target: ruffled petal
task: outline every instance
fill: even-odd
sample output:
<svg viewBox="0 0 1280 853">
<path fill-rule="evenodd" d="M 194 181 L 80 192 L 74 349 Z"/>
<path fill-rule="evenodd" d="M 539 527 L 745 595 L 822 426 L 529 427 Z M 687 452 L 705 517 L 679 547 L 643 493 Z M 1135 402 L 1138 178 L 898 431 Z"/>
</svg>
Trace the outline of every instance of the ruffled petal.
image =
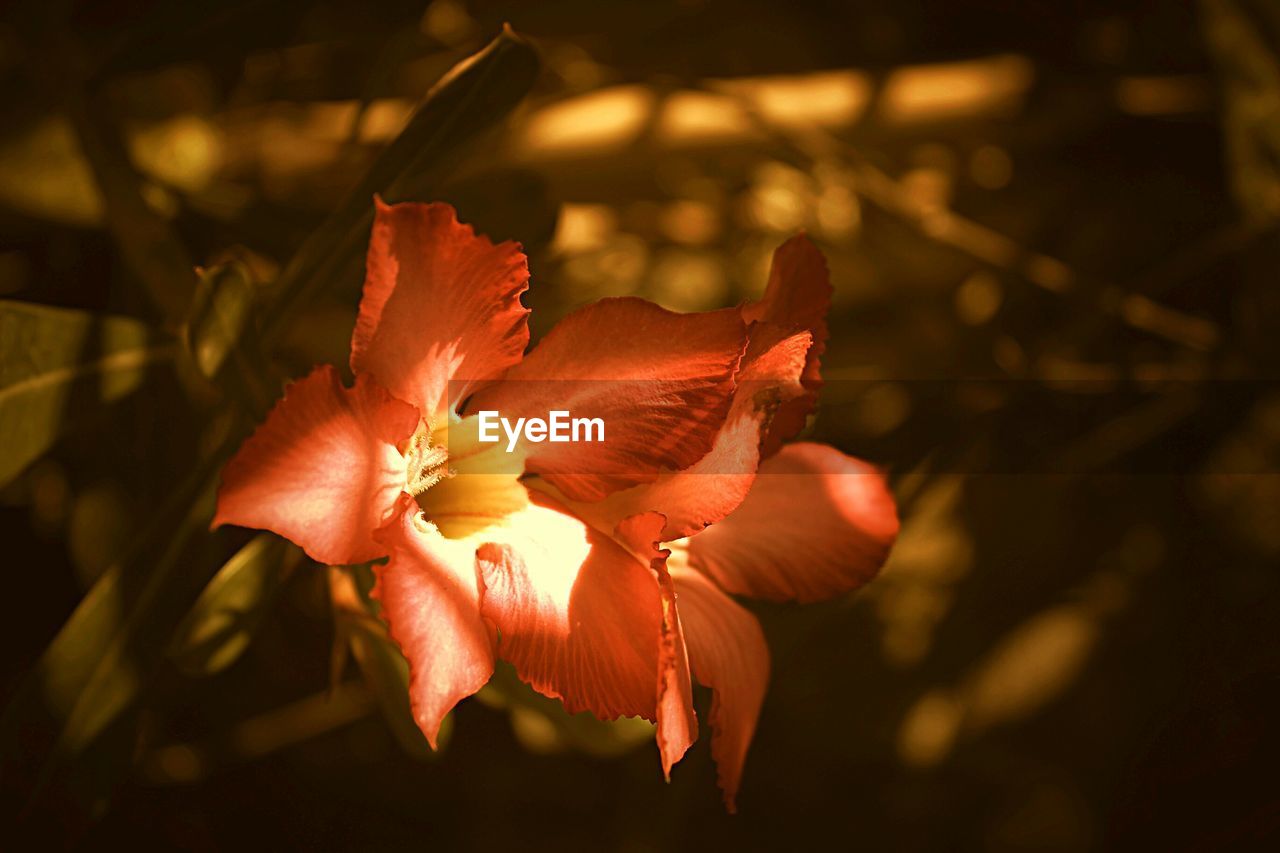
<svg viewBox="0 0 1280 853">
<path fill-rule="evenodd" d="M 707 578 L 696 571 L 672 568 L 672 572 L 693 678 L 713 691 L 710 718 L 712 733 L 712 753 L 717 765 L 719 783 L 729 812 L 736 811 L 736 797 L 748 749 L 754 734 L 769 679 L 770 656 L 761 628 L 755 616 L 730 599 Z"/>
<path fill-rule="evenodd" d="M 824 342 L 827 336 L 826 317 L 832 293 L 828 268 L 824 255 L 805 234 L 798 234 L 785 242 L 775 251 L 765 292 L 760 300 L 744 306 L 743 313 L 748 322 L 765 321 L 795 329 L 806 329 L 814 333 L 815 341 Z"/>
<path fill-rule="evenodd" d="M 787 241 L 775 251 L 766 290 L 760 301 L 743 306 L 743 317 L 750 322 L 768 322 L 792 331 L 806 330 L 811 334 L 812 344 L 808 352 L 802 380 L 806 393 L 784 403 L 774 415 L 764 444 L 763 455 L 767 457 L 777 452 L 782 443 L 798 434 L 816 404 L 818 390 L 821 386 L 820 362 L 828 337 L 826 318 L 832 293 L 828 268 L 822 252 L 802 233 Z"/>
<path fill-rule="evenodd" d="M 385 555 L 385 549 L 374 541 L 372 533 L 386 522 L 406 484 L 406 464 L 398 448 L 414 431 L 420 417 L 414 407 L 396 398 L 367 377 L 358 378 L 353 388 L 346 389 L 333 366 L 320 366 L 303 379 L 293 382 L 262 424 L 224 468 L 213 526 L 228 524 L 272 530 L 298 544 L 316 561 L 333 565 L 362 563 Z"/>
<path fill-rule="evenodd" d="M 573 500 L 598 500 L 616 489 L 656 479 L 662 469 L 684 469 L 707 453 L 729 409 L 736 373 L 746 344 L 746 328 L 737 309 L 681 316 L 637 298 L 605 299 L 577 311 L 560 322 L 532 352 L 501 381 L 479 391 L 467 411 L 493 410 L 513 423 L 520 417 L 546 418 L 551 410 L 567 411 L 575 418 L 600 418 L 605 426 L 604 442 L 523 443 L 527 470 L 541 475 Z"/>
<path fill-rule="evenodd" d="M 665 776 L 669 779 L 671 770 L 697 738 L 698 727 L 692 699 L 692 684 L 687 651 L 676 603 L 675 589 L 666 565 L 670 552 L 659 547 L 659 539 L 665 524 L 665 518 L 660 513 L 650 512 L 625 519 L 617 525 L 615 536 L 619 542 L 640 560 L 647 561 L 658 577 L 662 611 L 662 628 L 659 652 L 657 692 L 657 727 L 656 736 Z"/>
<path fill-rule="evenodd" d="M 385 566 L 374 566 L 377 582 L 372 596 L 380 602 L 392 638 L 396 641 L 410 666 L 410 699 L 414 717 L 431 746 L 435 749 L 441 721 L 460 700 L 475 693 L 487 682 L 494 670 L 493 641 L 480 612 L 478 575 L 474 547 L 445 539 L 434 527 L 424 521 L 415 506 L 410 506 L 398 521 L 387 528 L 381 536 L 391 556 Z"/>
<path fill-rule="evenodd" d="M 354 373 L 369 373 L 400 398 L 416 405 L 427 419 L 442 420 L 451 396 L 454 403 L 462 401 L 478 383 L 494 377 L 519 361 L 528 342 L 527 311 L 519 302 L 529 280 L 526 256 L 515 242 L 494 243 L 457 220 L 454 208 L 444 203 L 386 205 L 379 199 L 369 248 L 364 292 L 352 341 L 351 366 Z"/>
<path fill-rule="evenodd" d="M 855 589 L 873 578 L 885 560 L 899 529 L 897 512 L 883 475 L 876 468 L 825 445 L 800 443 L 787 446 L 763 464 L 745 501 L 727 518 L 688 540 L 690 564 L 708 574 L 729 593 L 780 601 L 815 602 Z"/>
<path fill-rule="evenodd" d="M 588 710 L 603 720 L 632 715 L 655 721 L 662 611 L 659 587 L 652 569 L 608 536 L 599 533 L 544 499 L 535 496 L 535 503 L 484 534 L 491 538 L 476 551 L 482 578 L 481 613 L 498 629 L 498 657 L 513 664 L 520 677 L 543 695 L 561 699 L 569 714 Z"/>
<path fill-rule="evenodd" d="M 730 411 L 707 454 L 684 471 L 664 472 L 653 482 L 614 492 L 597 502 L 572 502 L 568 504 L 577 515 L 602 530 L 610 531 L 624 518 L 647 512 L 658 512 L 667 519 L 660 541 L 670 541 L 688 536 L 726 517 L 746 498 L 759 464 L 762 435 L 780 406 L 804 393 L 800 380 L 810 346 L 809 332 L 790 333 L 770 323 L 760 322 L 752 324 L 748 349 L 739 372 Z"/>
</svg>

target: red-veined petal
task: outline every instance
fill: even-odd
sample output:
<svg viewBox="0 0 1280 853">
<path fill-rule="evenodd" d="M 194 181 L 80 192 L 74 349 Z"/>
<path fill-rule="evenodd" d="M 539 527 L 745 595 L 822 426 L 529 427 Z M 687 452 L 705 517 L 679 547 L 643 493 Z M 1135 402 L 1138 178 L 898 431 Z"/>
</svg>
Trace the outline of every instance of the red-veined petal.
<svg viewBox="0 0 1280 853">
<path fill-rule="evenodd" d="M 405 461 L 397 448 L 412 434 L 420 418 L 413 406 L 397 399 L 367 377 L 358 378 L 353 389 L 344 388 L 335 368 L 323 365 L 303 379 L 293 382 L 262 424 L 224 468 L 213 525 L 230 524 L 271 530 L 298 544 L 316 561 L 336 565 L 366 562 L 386 554 L 371 534 L 386 522 L 406 484 Z"/>
<path fill-rule="evenodd" d="M 604 442 L 524 443 L 527 471 L 540 474 L 572 500 L 596 500 L 620 488 L 655 479 L 663 469 L 685 469 L 708 452 L 730 406 L 735 376 L 746 342 L 746 328 L 737 309 L 681 315 L 636 298 L 617 298 L 598 301 L 566 317 L 501 381 L 479 391 L 467 411 L 493 410 L 514 423 L 519 417 L 546 417 L 551 410 L 567 411 L 575 418 L 600 418 L 606 427 Z"/>
<path fill-rule="evenodd" d="M 385 205 L 379 198 L 368 254 L 364 292 L 352 341 L 351 366 L 355 373 L 370 373 L 397 396 L 417 406 L 426 418 L 439 421 L 448 406 L 451 388 L 455 405 L 478 383 L 494 377 L 519 361 L 528 342 L 527 311 L 519 302 L 529 279 L 526 257 L 514 241 L 496 244 L 458 221 L 453 207 L 442 203 Z"/>
<path fill-rule="evenodd" d="M 727 592 L 772 600 L 818 601 L 855 589 L 873 578 L 885 560 L 899 528 L 896 510 L 882 472 L 827 445 L 799 443 L 787 446 L 763 463 L 746 500 L 727 518 L 688 540 L 690 563 L 716 580 Z"/>
<path fill-rule="evenodd" d="M 751 340 L 738 375 L 732 405 L 709 453 L 683 471 L 665 472 L 653 482 L 615 492 L 596 502 L 570 502 L 574 512 L 601 530 L 612 530 L 621 519 L 655 510 L 667 519 L 660 541 L 670 541 L 688 536 L 725 517 L 741 503 L 751 487 L 759 463 L 762 433 L 779 407 L 805 392 L 799 382 L 811 341 L 808 332 L 789 333 L 771 323 L 757 322 L 751 328 Z"/>
<path fill-rule="evenodd" d="M 662 610 L 658 582 L 651 568 L 612 539 L 596 531 L 537 495 L 534 503 L 484 533 L 490 540 L 476 549 L 482 580 L 481 613 L 498 629 L 498 657 L 513 664 L 520 677 L 544 695 L 560 698 L 569 714 L 589 710 L 602 720 L 634 715 L 655 721 Z"/>
</svg>

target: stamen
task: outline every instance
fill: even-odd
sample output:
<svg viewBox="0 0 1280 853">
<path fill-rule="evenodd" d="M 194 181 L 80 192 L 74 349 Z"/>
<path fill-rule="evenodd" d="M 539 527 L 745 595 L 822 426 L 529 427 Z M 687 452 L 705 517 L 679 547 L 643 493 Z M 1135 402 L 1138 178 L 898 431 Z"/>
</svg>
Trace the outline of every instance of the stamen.
<svg viewBox="0 0 1280 853">
<path fill-rule="evenodd" d="M 406 457 L 406 491 L 415 498 L 442 480 L 452 476 L 454 472 L 447 467 L 448 455 L 445 447 L 431 445 L 431 427 L 425 424 L 413 435 Z"/>
</svg>

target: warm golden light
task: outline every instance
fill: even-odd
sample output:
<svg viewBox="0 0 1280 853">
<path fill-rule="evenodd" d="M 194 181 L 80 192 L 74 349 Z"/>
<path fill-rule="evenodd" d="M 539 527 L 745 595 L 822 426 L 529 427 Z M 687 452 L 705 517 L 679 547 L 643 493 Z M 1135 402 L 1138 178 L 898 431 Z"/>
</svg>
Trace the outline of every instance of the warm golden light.
<svg viewBox="0 0 1280 853">
<path fill-rule="evenodd" d="M 751 122 L 739 101 L 729 96 L 701 92 L 683 91 L 672 94 L 664 101 L 658 126 L 660 138 L 673 144 L 696 144 L 725 142 L 749 136 L 754 132 Z"/>
<path fill-rule="evenodd" d="M 904 68 L 894 71 L 886 82 L 879 110 L 880 117 L 889 122 L 900 123 L 943 120 L 957 117 L 1003 110 L 1017 103 L 1024 96 L 1034 79 L 1033 68 L 1028 60 L 1021 56 L 1007 55 L 984 59 L 945 64 Z"/>
<path fill-rule="evenodd" d="M 628 85 L 610 88 L 571 98 L 543 108 L 530 119 L 524 133 L 523 145 L 531 151 L 557 155 L 595 150 L 616 149 L 635 140 L 651 114 L 657 96 L 645 86 Z"/>
<path fill-rule="evenodd" d="M 848 126 L 859 120 L 870 101 L 872 88 L 869 76 L 859 71 L 847 70 L 798 75 L 791 75 L 715 81 L 712 87 L 746 100 L 768 122 L 788 128 L 801 128 L 814 124 L 827 127 Z"/>
</svg>

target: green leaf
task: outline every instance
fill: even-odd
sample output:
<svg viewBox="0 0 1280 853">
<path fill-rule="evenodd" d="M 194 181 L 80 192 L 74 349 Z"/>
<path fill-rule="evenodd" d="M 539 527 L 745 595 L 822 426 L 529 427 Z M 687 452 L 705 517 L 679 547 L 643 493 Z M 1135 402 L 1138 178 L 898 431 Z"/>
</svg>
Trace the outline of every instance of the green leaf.
<svg viewBox="0 0 1280 853">
<path fill-rule="evenodd" d="M 255 286 L 246 267 L 239 262 L 231 261 L 201 271 L 189 318 L 185 328 L 185 341 L 194 361 L 203 378 L 213 380 L 240 343 L 252 319 Z"/>
<path fill-rule="evenodd" d="M 127 554 L 103 574 L 59 631 L 8 704 L 0 721 L 0 777 L 23 780 L 31 800 L 11 804 L 15 809 L 32 808 L 47 793 L 56 774 L 70 767 L 70 762 L 96 741 L 136 700 L 154 663 L 162 656 L 165 638 L 173 634 L 179 614 L 184 612 L 214 568 L 204 566 L 208 545 L 203 536 L 213 509 L 217 470 L 241 434 L 238 427 L 222 444 L 204 456 L 155 515 Z M 87 799 L 111 784 L 111 773 L 84 780 L 87 787 L 76 795 Z M 128 769 L 124 761 L 117 772 Z"/>
<path fill-rule="evenodd" d="M 68 699 L 75 699 L 66 714 L 56 751 L 62 759 L 73 756 L 87 747 L 112 722 L 135 701 L 151 657 L 137 648 L 140 642 L 163 641 L 163 629 L 151 619 L 162 621 L 173 590 L 166 582 L 178 566 L 189 567 L 190 548 L 196 533 L 207 525 L 207 520 L 212 514 L 214 491 L 204 483 L 190 510 L 171 531 L 171 538 L 152 563 L 133 560 L 121 564 L 135 571 L 139 563 L 152 568 L 138 593 L 113 603 L 112 624 L 118 626 L 107 643 L 97 647 L 73 623 L 81 607 L 57 637 L 39 666 L 44 677 L 68 668 L 77 674 L 76 682 L 68 684 Z M 113 588 L 119 588 L 122 575 L 109 571 Z M 73 667 L 69 658 L 79 659 Z M 88 659 L 89 667 L 78 661 Z"/>
<path fill-rule="evenodd" d="M 284 539 L 265 533 L 257 536 L 230 558 L 204 590 L 177 630 L 169 648 L 169 656 L 182 671 L 192 676 L 208 676 L 221 671 L 234 663 L 249 645 L 296 560 L 297 552 Z"/>
<path fill-rule="evenodd" d="M 253 277 L 248 266 L 233 256 L 199 272 L 199 280 L 189 316 L 183 326 L 182 335 L 188 357 L 182 366 L 200 377 L 205 382 L 218 386 L 237 402 L 244 413 L 257 423 L 264 419 L 278 395 L 271 389 L 277 385 L 275 371 L 263 356 L 256 321 L 258 283 Z"/>
<path fill-rule="evenodd" d="M 90 679 L 96 659 L 85 651 L 92 649 L 104 649 L 109 645 L 119 629 L 125 603 L 119 565 L 108 569 L 80 603 L 43 655 L 40 670 L 42 691 L 47 706 L 57 717 L 64 718 L 69 715 L 84 685 Z M 126 663 L 120 674 L 120 684 L 132 684 L 136 678 L 131 666 Z"/>
<path fill-rule="evenodd" d="M 428 194 L 446 178 L 451 164 L 478 135 L 495 125 L 519 104 L 535 82 L 540 66 L 536 51 L 525 41 L 508 28 L 484 49 L 453 68 L 434 86 L 399 136 L 384 150 L 346 201 L 316 230 L 293 257 L 276 284 L 274 302 L 266 311 L 263 334 L 268 343 L 278 338 L 299 306 L 347 277 L 362 257 L 373 215 L 373 195 L 381 194 L 391 201 Z"/>
<path fill-rule="evenodd" d="M 85 312 L 0 300 L 0 448 L 0 485 L 6 483 L 48 450 L 72 423 L 71 418 L 83 416 L 97 406 L 121 398 L 139 387 L 150 364 L 173 357 L 175 346 L 156 342 L 147 326 L 135 320 L 119 317 L 96 317 Z"/>
</svg>

